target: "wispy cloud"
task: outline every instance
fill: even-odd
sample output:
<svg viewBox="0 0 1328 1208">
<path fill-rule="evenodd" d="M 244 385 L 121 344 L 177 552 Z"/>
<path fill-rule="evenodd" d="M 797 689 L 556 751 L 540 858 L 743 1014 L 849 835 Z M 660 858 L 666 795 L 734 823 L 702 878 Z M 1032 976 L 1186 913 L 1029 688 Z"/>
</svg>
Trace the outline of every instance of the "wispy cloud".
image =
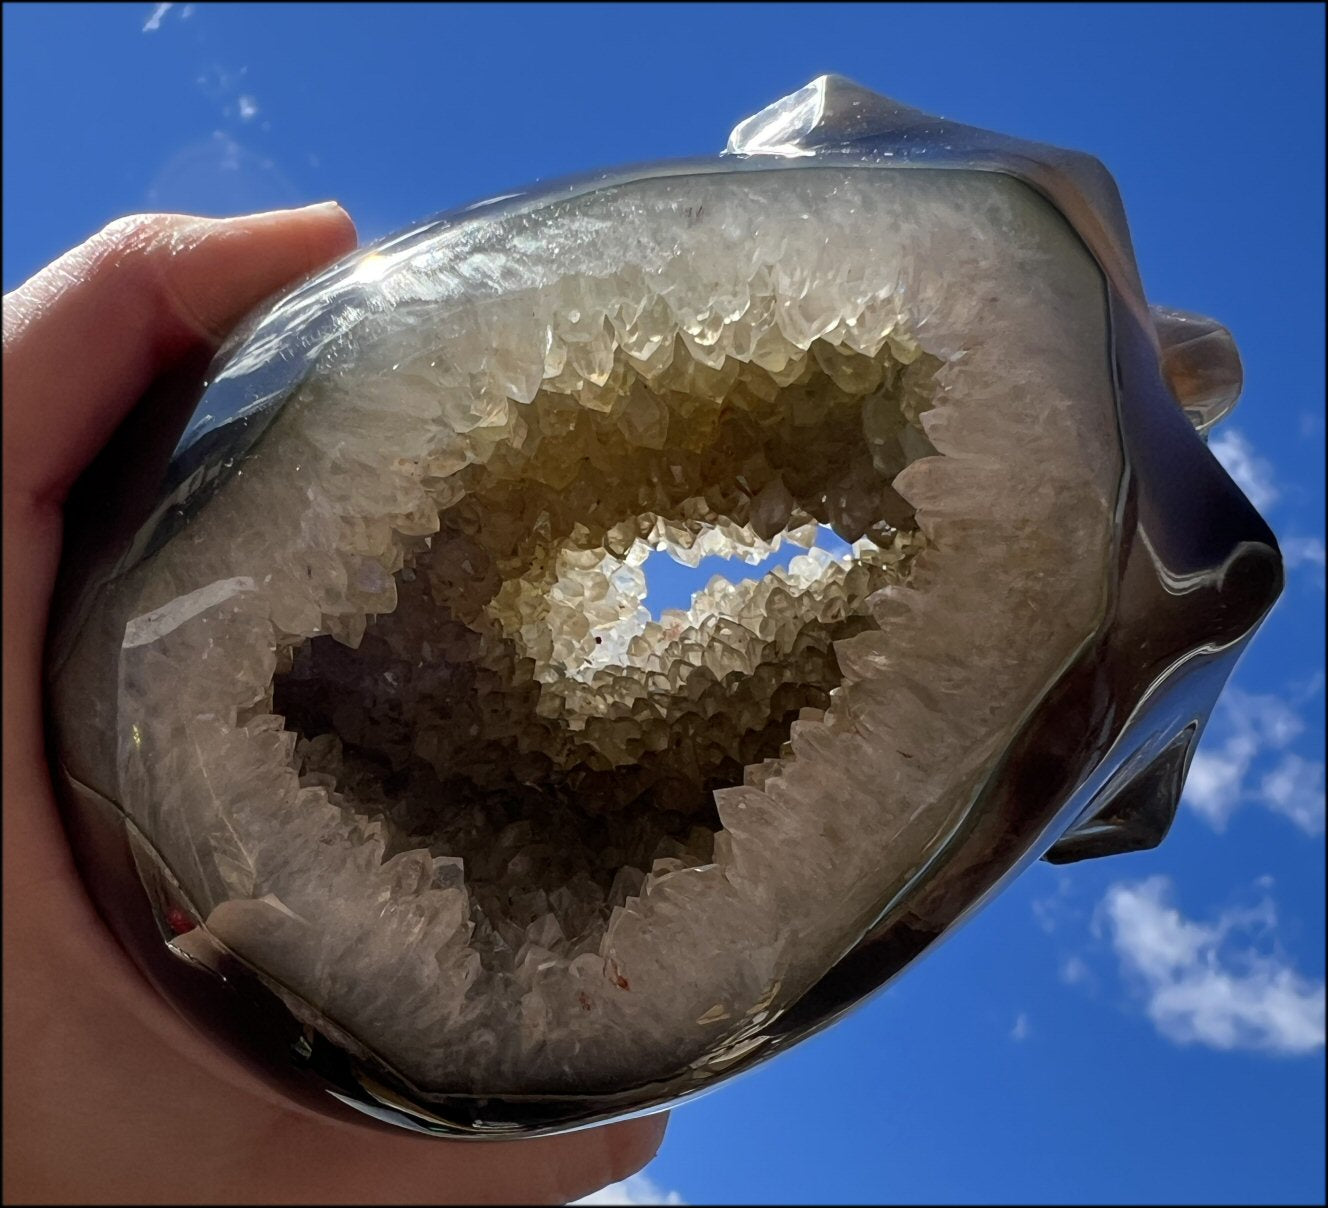
<svg viewBox="0 0 1328 1208">
<path fill-rule="evenodd" d="M 1279 539 L 1284 558 L 1288 565 L 1295 567 L 1306 565 L 1315 565 L 1321 568 L 1325 567 L 1326 553 L 1324 539 L 1314 536 L 1295 536 Z"/>
<path fill-rule="evenodd" d="M 155 4 L 152 12 L 142 28 L 142 32 L 154 32 L 160 28 L 163 19 L 171 9 L 177 7 L 176 3 L 165 2 Z M 185 4 L 179 14 L 180 20 L 185 20 L 192 16 L 194 11 L 194 4 Z"/>
<path fill-rule="evenodd" d="M 237 100 L 238 113 L 241 121 L 250 121 L 260 112 L 259 105 L 254 97 L 244 93 Z"/>
<path fill-rule="evenodd" d="M 1257 804 L 1284 816 L 1311 836 L 1325 830 L 1324 765 L 1288 749 L 1305 730 L 1305 723 L 1291 702 L 1277 695 L 1249 693 L 1229 685 L 1219 700 L 1213 719 L 1192 762 L 1181 801 L 1221 832 L 1234 812 L 1244 804 Z M 1276 761 L 1255 781 L 1255 764 L 1271 756 Z"/>
<path fill-rule="evenodd" d="M 1081 913 L 1072 901 L 1074 888 L 1074 879 L 1062 872 L 1057 875 L 1055 891 L 1045 897 L 1033 900 L 1031 904 L 1031 908 L 1035 921 L 1041 930 L 1048 934 L 1052 934 L 1065 923 L 1075 921 L 1081 917 Z"/>
<path fill-rule="evenodd" d="M 1304 977 L 1277 951 L 1273 937 L 1277 921 L 1275 906 L 1267 896 L 1252 909 L 1224 911 L 1209 924 L 1188 919 L 1170 902 L 1173 888 L 1168 877 L 1154 876 L 1138 882 L 1114 884 L 1098 909 L 1126 977 L 1137 985 L 1145 998 L 1147 1014 L 1162 1035 L 1179 1044 L 1201 1044 L 1219 1050 L 1248 1050 L 1291 1055 L 1317 1052 L 1325 1043 L 1325 982 Z"/>
<path fill-rule="evenodd" d="M 611 1185 L 571 1203 L 581 1205 L 682 1205 L 686 1203 L 676 1191 L 665 1191 L 645 1174 L 638 1174 Z"/>
<path fill-rule="evenodd" d="M 1322 590 L 1325 586 L 1325 569 L 1326 553 L 1324 539 L 1314 536 L 1290 536 L 1278 538 L 1286 566 L 1293 571 L 1307 568 L 1309 577 Z"/>
<path fill-rule="evenodd" d="M 1031 1026 L 1027 1013 L 1019 1012 L 1012 1027 L 1010 1034 L 1012 1040 L 1019 1042 L 1026 1040 L 1031 1034 Z"/>
<path fill-rule="evenodd" d="M 143 27 L 142 32 L 154 32 L 159 28 L 163 18 L 174 5 L 170 3 L 157 3 L 147 21 Z"/>
<path fill-rule="evenodd" d="M 1082 986 L 1090 990 L 1096 987 L 1097 979 L 1084 959 L 1076 955 L 1071 955 L 1063 960 L 1059 970 L 1060 980 L 1067 985 Z"/>
<path fill-rule="evenodd" d="M 1325 826 L 1325 768 L 1323 762 L 1308 760 L 1293 752 L 1284 753 L 1272 770 L 1262 777 L 1255 794 L 1258 800 L 1268 808 L 1285 816 L 1306 833 L 1314 835 L 1323 833 Z"/>
<path fill-rule="evenodd" d="M 1210 449 L 1258 510 L 1265 511 L 1275 503 L 1280 495 L 1271 463 L 1256 453 L 1252 444 L 1239 430 L 1227 428 L 1210 441 Z"/>
</svg>

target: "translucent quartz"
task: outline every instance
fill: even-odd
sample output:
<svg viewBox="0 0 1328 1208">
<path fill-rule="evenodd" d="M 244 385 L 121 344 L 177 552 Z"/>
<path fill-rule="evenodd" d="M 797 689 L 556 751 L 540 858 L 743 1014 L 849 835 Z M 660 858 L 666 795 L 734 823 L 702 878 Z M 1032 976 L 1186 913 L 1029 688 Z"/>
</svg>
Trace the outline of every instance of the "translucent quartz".
<svg viewBox="0 0 1328 1208">
<path fill-rule="evenodd" d="M 384 1059 L 425 1090 L 495 1094 L 606 1091 L 670 1076 L 736 1047 L 830 968 L 951 833 L 1021 721 L 1103 616 L 1121 468 L 1101 274 L 1063 220 L 1028 189 L 996 173 L 818 168 L 646 180 L 454 228 L 407 255 L 368 260 L 382 303 L 336 343 L 234 476 L 180 535 L 113 587 L 98 623 L 119 645 L 118 798 L 161 851 L 212 934 L 263 972 L 303 1018 Z M 713 581 L 688 612 L 648 617 L 641 564 L 652 548 L 688 561 L 738 550 L 755 563 L 780 541 L 808 542 L 820 522 L 855 544 L 843 561 L 815 549 L 758 582 Z"/>
</svg>

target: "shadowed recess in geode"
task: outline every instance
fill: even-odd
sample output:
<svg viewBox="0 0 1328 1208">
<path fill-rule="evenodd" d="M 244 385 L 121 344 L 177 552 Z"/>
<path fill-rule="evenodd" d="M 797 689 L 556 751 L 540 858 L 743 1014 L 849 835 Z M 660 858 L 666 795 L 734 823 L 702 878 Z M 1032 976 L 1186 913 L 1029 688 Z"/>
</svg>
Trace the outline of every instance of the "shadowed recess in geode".
<svg viewBox="0 0 1328 1208">
<path fill-rule="evenodd" d="M 336 787 L 356 808 L 388 819 L 403 846 L 461 859 L 491 964 L 512 963 L 542 920 L 560 955 L 596 950 L 611 909 L 636 896 L 648 874 L 711 863 L 717 820 L 713 790 L 762 781 L 786 745 L 793 720 L 821 716 L 840 677 L 832 644 L 873 627 L 865 606 L 872 591 L 903 580 L 920 543 L 911 510 L 889 484 L 909 460 L 933 451 L 918 425 L 935 359 L 869 358 L 817 342 L 794 379 L 781 387 L 768 371 L 734 361 L 707 372 L 677 347 L 668 369 L 649 385 L 617 359 L 602 409 L 590 410 L 573 397 L 541 391 L 523 418 L 535 438 L 494 466 L 469 466 L 457 475 L 466 497 L 442 513 L 432 543 L 397 574 L 397 609 L 368 626 L 354 651 L 329 636 L 302 644 L 276 682 L 273 708 L 301 738 L 302 784 Z M 654 547 L 693 563 L 707 552 L 743 553 L 755 562 L 784 539 L 809 546 L 820 522 L 857 546 L 847 565 L 819 550 L 765 579 L 711 583 L 690 610 L 653 622 L 644 609 L 644 557 Z"/>
</svg>

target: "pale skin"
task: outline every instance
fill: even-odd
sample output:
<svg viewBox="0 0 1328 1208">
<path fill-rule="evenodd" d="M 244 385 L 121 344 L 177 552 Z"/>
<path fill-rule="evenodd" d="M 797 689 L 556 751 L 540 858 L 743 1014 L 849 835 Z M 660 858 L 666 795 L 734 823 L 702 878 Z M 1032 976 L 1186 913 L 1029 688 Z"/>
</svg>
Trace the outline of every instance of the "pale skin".
<svg viewBox="0 0 1328 1208">
<path fill-rule="evenodd" d="M 59 820 L 43 748 L 41 654 L 61 546 L 63 507 L 74 482 L 158 377 L 215 346 L 243 314 L 265 297 L 355 246 L 355 230 L 344 210 L 330 205 L 224 220 L 153 214 L 119 221 L 57 260 L 4 298 L 3 329 L 3 747 L 4 1201 L 12 1203 L 563 1203 L 637 1171 L 654 1155 L 664 1135 L 663 1115 L 543 1140 L 484 1143 L 450 1142 L 332 1120 L 284 1099 L 192 1028 L 142 977 L 99 918 L 81 885 Z"/>
</svg>

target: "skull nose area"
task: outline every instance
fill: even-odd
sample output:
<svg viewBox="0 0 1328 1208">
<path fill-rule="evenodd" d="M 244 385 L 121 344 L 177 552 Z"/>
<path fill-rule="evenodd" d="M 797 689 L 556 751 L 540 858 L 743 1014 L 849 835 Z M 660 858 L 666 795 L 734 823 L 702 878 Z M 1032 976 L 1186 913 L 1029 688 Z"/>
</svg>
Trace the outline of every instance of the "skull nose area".
<svg viewBox="0 0 1328 1208">
<path fill-rule="evenodd" d="M 1239 398 L 1243 384 L 1243 369 L 1239 353 L 1231 333 L 1217 320 L 1189 312 L 1154 305 L 1150 310 L 1160 345 L 1162 371 L 1169 388 L 1197 431 L 1205 433 L 1232 410 Z"/>
</svg>

